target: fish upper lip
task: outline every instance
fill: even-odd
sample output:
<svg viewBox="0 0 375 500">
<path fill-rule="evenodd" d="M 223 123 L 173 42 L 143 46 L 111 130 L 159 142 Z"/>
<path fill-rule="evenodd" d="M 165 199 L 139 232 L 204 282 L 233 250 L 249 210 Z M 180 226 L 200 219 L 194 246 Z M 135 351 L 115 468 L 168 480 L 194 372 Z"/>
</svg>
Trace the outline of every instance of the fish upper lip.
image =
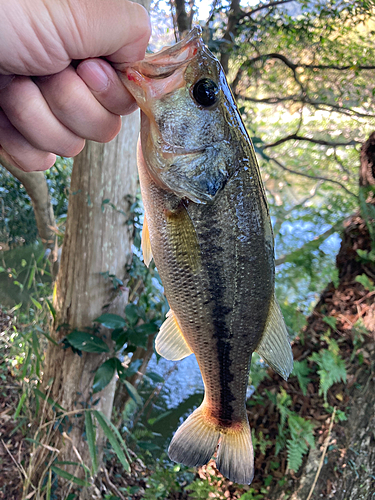
<svg viewBox="0 0 375 500">
<path fill-rule="evenodd" d="M 145 59 L 130 66 L 130 69 L 139 73 L 145 78 L 154 79 L 160 79 L 169 77 L 178 69 L 188 64 L 191 60 L 195 58 L 199 49 L 205 47 L 201 35 L 202 31 L 199 26 L 195 26 L 183 40 L 176 44 L 166 48 L 154 54 L 146 55 Z"/>
<path fill-rule="evenodd" d="M 159 59 L 162 56 L 169 55 L 181 52 L 186 46 L 190 45 L 192 41 L 196 40 L 198 42 L 200 41 L 203 45 L 202 34 L 202 30 L 200 26 L 196 25 L 180 42 L 169 47 L 167 47 L 156 53 L 157 54 L 146 55 L 144 61 L 151 62 L 155 59 Z"/>
</svg>

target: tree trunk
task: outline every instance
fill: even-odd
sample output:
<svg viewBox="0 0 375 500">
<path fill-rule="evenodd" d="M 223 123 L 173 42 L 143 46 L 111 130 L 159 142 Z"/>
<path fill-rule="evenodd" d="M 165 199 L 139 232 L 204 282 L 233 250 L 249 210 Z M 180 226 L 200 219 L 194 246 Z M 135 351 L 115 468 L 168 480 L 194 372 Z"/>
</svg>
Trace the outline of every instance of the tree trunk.
<svg viewBox="0 0 375 500">
<path fill-rule="evenodd" d="M 122 280 L 126 279 L 126 266 L 131 262 L 132 229 L 123 213 L 128 213 L 137 189 L 136 146 L 139 129 L 139 113 L 124 118 L 121 133 L 110 143 L 105 145 L 89 142 L 74 162 L 69 199 L 67 222 L 60 267 L 57 279 L 54 302 L 56 315 L 51 334 L 58 342 L 73 329 L 82 330 L 93 327 L 93 320 L 105 311 L 122 315 L 128 298 L 125 288 L 115 290 L 111 280 L 105 277 L 106 272 Z M 69 348 L 64 350 L 62 344 L 56 345 L 49 343 L 46 355 L 43 382 L 44 392 L 68 412 L 92 406 L 92 383 L 95 372 L 105 359 L 106 355 L 83 352 L 81 357 Z M 60 450 L 58 460 L 77 462 L 78 453 L 85 465 L 90 463 L 87 442 L 83 439 L 84 429 L 83 417 L 70 416 L 64 429 L 65 435 L 64 440 L 59 433 L 55 441 L 46 443 Z M 110 419 L 112 408 L 115 384 L 115 380 L 94 397 L 100 399 L 95 408 L 103 413 Z M 43 481 L 40 468 L 46 453 L 33 457 L 35 477 Z M 112 350 L 111 343 L 104 329 L 100 332 Z M 102 436 L 97 448 L 104 446 Z M 79 475 L 75 467 L 69 472 Z M 49 411 L 49 418 L 54 415 Z"/>
<path fill-rule="evenodd" d="M 223 50 L 221 54 L 220 62 L 223 68 L 226 75 L 228 74 L 230 53 L 233 42 L 233 38 L 237 35 L 238 30 L 237 21 L 238 23 L 238 18 L 241 13 L 240 0 L 232 0 L 228 18 L 227 27 L 223 39 L 229 43 L 225 46 L 223 46 Z"/>
<path fill-rule="evenodd" d="M 190 11 L 188 15 L 186 8 L 186 4 L 185 0 L 175 0 L 176 18 L 177 29 L 178 29 L 179 40 L 183 39 L 186 33 L 191 29 L 192 25 L 193 12 L 194 0 L 190 2 Z"/>
</svg>

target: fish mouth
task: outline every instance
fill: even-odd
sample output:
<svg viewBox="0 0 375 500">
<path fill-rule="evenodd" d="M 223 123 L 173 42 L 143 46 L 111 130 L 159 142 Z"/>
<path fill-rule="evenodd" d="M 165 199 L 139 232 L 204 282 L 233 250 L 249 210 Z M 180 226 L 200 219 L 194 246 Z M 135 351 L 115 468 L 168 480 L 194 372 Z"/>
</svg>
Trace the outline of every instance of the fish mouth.
<svg viewBox="0 0 375 500">
<path fill-rule="evenodd" d="M 186 68 L 192 60 L 203 55 L 212 57 L 205 47 L 202 37 L 202 31 L 200 27 L 196 26 L 189 32 L 185 38 L 175 45 L 163 49 L 159 52 L 151 55 L 146 55 L 145 59 L 134 64 L 124 69 L 125 76 L 130 86 L 128 88 L 137 100 L 137 93 L 141 90 L 144 94 L 152 98 L 158 98 L 176 89 L 185 85 L 184 74 Z M 142 109 L 142 97 L 138 103 Z"/>
<path fill-rule="evenodd" d="M 195 57 L 199 49 L 204 49 L 204 43 L 202 39 L 202 30 L 200 26 L 195 26 L 187 35 L 185 38 L 176 44 L 170 47 L 166 47 L 156 54 L 146 55 L 144 60 L 132 66 L 132 68 L 137 70 L 142 73 L 142 75 L 148 78 L 155 79 L 166 78 L 174 73 L 175 70 L 188 63 Z"/>
</svg>

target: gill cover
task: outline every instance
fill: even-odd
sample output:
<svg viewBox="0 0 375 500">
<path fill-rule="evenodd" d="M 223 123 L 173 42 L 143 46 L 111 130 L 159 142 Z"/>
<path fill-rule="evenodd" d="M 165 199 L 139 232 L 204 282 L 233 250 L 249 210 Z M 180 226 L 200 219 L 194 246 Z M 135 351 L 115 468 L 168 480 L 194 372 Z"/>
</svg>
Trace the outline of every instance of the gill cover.
<svg viewBox="0 0 375 500">
<path fill-rule="evenodd" d="M 228 121 L 222 110 L 231 108 L 225 104 L 228 97 L 233 99 L 219 63 L 204 45 L 200 28 L 196 26 L 182 42 L 149 56 L 127 69 L 122 77 L 124 84 L 135 98 L 142 111 L 141 139 L 144 160 L 148 172 L 156 184 L 180 197 L 198 203 L 209 203 L 224 186 L 230 177 L 234 161 L 232 148 L 229 147 Z"/>
</svg>

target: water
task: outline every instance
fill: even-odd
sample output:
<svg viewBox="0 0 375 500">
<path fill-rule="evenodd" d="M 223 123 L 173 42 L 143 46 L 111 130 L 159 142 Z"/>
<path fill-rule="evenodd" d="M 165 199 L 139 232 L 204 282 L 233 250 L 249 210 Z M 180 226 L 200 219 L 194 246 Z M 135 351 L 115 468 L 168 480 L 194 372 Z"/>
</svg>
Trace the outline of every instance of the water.
<svg viewBox="0 0 375 500">
<path fill-rule="evenodd" d="M 158 362 L 155 354 L 151 359 L 148 367 L 148 371 L 156 372 L 164 378 L 165 382 L 161 391 L 157 398 L 153 401 L 153 405 L 142 415 L 141 423 L 157 435 L 152 442 L 165 451 L 173 434 L 186 418 L 202 403 L 204 388 L 198 364 L 193 354 L 186 358 L 177 362 L 168 361 L 161 357 Z"/>
<path fill-rule="evenodd" d="M 198 364 L 193 354 L 177 362 L 175 362 L 160 358 L 158 362 L 155 354 L 151 359 L 149 365 L 148 370 L 159 374 L 166 380 L 164 386 L 163 396 L 168 409 L 176 408 L 180 404 L 188 397 L 198 392 L 203 394 L 204 388 Z"/>
</svg>

